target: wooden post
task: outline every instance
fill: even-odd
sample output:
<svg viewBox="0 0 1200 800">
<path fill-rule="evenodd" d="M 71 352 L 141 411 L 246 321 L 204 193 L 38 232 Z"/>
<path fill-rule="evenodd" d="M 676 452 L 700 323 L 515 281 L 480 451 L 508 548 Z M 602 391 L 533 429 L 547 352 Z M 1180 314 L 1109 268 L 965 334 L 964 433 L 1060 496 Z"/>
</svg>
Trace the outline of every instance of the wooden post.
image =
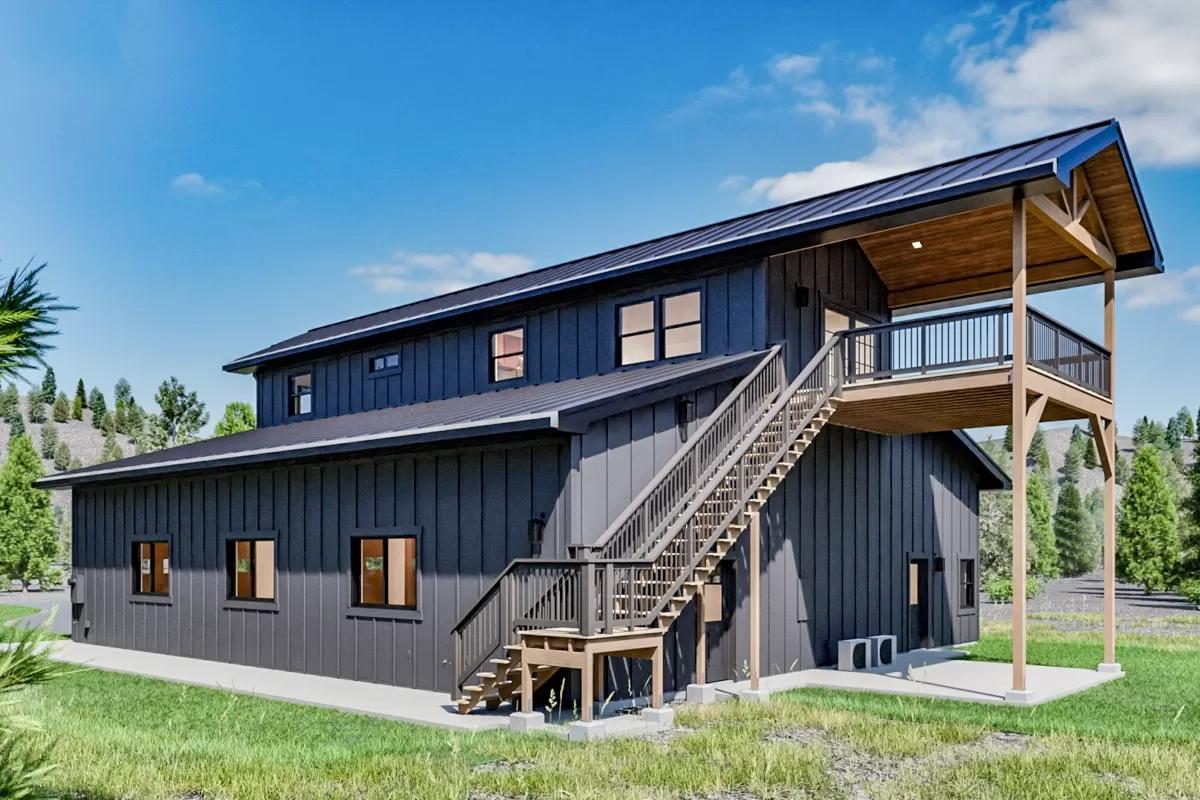
<svg viewBox="0 0 1200 800">
<path fill-rule="evenodd" d="M 706 586 L 702 585 L 696 596 L 696 603 L 695 607 L 696 619 L 695 644 L 695 672 L 694 683 L 703 685 L 706 681 L 707 666 L 706 662 L 707 654 L 707 631 L 706 618 L 707 614 L 706 601 Z"/>
<path fill-rule="evenodd" d="M 527 658 L 523 656 L 521 666 L 521 710 L 527 713 L 534 711 L 533 702 L 532 669 Z"/>
<path fill-rule="evenodd" d="M 760 652 L 761 648 L 760 631 L 761 604 L 760 589 L 760 554 L 761 542 L 760 515 L 758 511 L 750 515 L 749 572 L 749 613 L 750 617 L 749 648 L 749 672 L 750 688 L 755 691 L 759 690 L 760 668 Z"/>
<path fill-rule="evenodd" d="M 1023 693 L 1026 689 L 1026 548 L 1027 482 L 1025 457 L 1027 399 L 1026 390 L 1027 333 L 1026 213 L 1023 198 L 1013 201 L 1012 220 L 1012 346 L 1012 426 L 1014 447 L 1012 457 L 1013 510 L 1012 521 L 1013 534 L 1012 573 L 1013 603 L 1012 616 L 1012 690 Z"/>
<path fill-rule="evenodd" d="M 595 658 L 592 653 L 585 652 L 582 660 L 580 688 L 581 712 L 581 718 L 585 723 L 593 720 L 593 714 L 595 677 L 594 679 Z"/>
<path fill-rule="evenodd" d="M 662 708 L 663 702 L 664 669 L 663 656 L 663 648 L 662 637 L 659 637 L 658 642 L 653 650 L 652 661 L 652 693 L 651 704 L 653 708 Z"/>
<path fill-rule="evenodd" d="M 1103 559 L 1104 581 L 1103 591 L 1104 641 L 1103 663 L 1110 669 L 1116 669 L 1115 638 L 1115 552 L 1116 546 L 1115 523 L 1115 469 L 1117 461 L 1115 410 L 1115 271 L 1109 268 L 1105 271 L 1104 290 L 1105 347 L 1110 353 L 1108 382 L 1110 398 L 1113 402 L 1113 417 L 1107 424 L 1104 444 L 1111 456 L 1112 468 L 1106 476 L 1104 486 Z"/>
<path fill-rule="evenodd" d="M 601 654 L 594 655 L 594 665 L 593 669 L 594 675 L 594 699 L 601 702 L 604 698 L 605 677 L 604 668 L 605 655 Z"/>
</svg>

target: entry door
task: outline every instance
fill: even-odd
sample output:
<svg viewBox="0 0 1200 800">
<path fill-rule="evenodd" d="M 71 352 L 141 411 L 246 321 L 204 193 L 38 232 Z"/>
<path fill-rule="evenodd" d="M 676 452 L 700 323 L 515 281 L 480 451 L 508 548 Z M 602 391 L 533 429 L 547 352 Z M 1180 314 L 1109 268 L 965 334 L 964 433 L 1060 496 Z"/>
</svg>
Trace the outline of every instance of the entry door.
<svg viewBox="0 0 1200 800">
<path fill-rule="evenodd" d="M 908 626 L 907 649 L 926 648 L 932 646 L 930 634 L 930 590 L 929 586 L 930 562 L 928 558 L 911 558 L 908 565 L 907 586 L 907 604 Z"/>
<path fill-rule="evenodd" d="M 821 345 L 826 343 L 835 335 L 843 331 L 869 326 L 870 322 L 862 318 L 829 305 L 824 305 L 822 309 L 823 335 Z M 864 374 L 875 371 L 879 360 L 876 352 L 877 348 L 874 339 L 881 338 L 877 336 L 862 336 L 857 338 L 854 352 L 847 355 L 847 371 L 853 368 L 856 374 Z"/>
<path fill-rule="evenodd" d="M 732 629 L 732 623 L 737 605 L 735 564 L 729 559 L 720 562 L 712 580 L 702 588 L 711 592 L 706 596 L 706 610 L 710 611 L 706 622 L 707 652 L 706 677 L 707 682 L 734 679 L 735 638 Z M 719 599 L 719 602 L 707 602 Z"/>
</svg>

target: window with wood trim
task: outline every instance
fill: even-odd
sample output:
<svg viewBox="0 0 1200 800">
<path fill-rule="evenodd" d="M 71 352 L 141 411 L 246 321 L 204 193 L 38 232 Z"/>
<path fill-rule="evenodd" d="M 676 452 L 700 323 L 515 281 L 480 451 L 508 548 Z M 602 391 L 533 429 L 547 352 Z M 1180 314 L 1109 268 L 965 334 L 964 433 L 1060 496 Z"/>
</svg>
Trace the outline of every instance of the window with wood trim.
<svg viewBox="0 0 1200 800">
<path fill-rule="evenodd" d="M 392 352 L 371 356 L 368 363 L 368 372 L 372 374 L 391 370 L 399 368 L 400 362 L 400 356 L 398 352 Z"/>
<path fill-rule="evenodd" d="M 164 596 L 169 595 L 170 565 L 170 549 L 169 542 L 163 540 L 135 542 L 133 546 L 133 593 L 137 595 Z"/>
<path fill-rule="evenodd" d="M 415 609 L 417 605 L 417 538 L 412 536 L 390 537 L 360 537 L 352 539 L 352 562 L 354 566 L 354 605 L 365 607 Z"/>
<path fill-rule="evenodd" d="M 313 386 L 312 373 L 308 371 L 290 375 L 287 382 L 288 396 L 288 416 L 299 416 L 308 414 L 312 412 L 312 392 Z"/>
<path fill-rule="evenodd" d="M 622 366 L 652 361 L 656 358 L 655 345 L 655 304 L 652 300 L 620 306 L 618 310 L 618 364 Z"/>
<path fill-rule="evenodd" d="M 272 539 L 232 539 L 227 542 L 227 566 L 229 574 L 229 598 L 237 600 L 258 600 L 269 601 L 275 599 L 276 577 L 275 549 L 277 543 Z"/>
<path fill-rule="evenodd" d="M 524 344 L 524 327 L 517 328 L 496 332 L 491 335 L 490 348 L 490 381 L 496 383 L 521 378 L 525 375 Z"/>
<path fill-rule="evenodd" d="M 700 353 L 702 348 L 701 305 L 701 292 L 696 290 L 663 298 L 662 305 L 663 312 L 662 357 L 666 359 L 681 356 Z"/>
<path fill-rule="evenodd" d="M 976 605 L 977 585 L 976 587 L 975 564 L 974 559 L 961 559 L 960 563 L 959 576 L 959 609 L 974 609 Z"/>
</svg>

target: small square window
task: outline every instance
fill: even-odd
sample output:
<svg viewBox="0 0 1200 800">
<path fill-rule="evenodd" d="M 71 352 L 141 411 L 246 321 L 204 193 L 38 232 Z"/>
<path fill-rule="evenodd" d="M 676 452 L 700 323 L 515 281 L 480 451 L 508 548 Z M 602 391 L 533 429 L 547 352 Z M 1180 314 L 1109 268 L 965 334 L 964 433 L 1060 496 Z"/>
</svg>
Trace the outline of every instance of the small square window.
<svg viewBox="0 0 1200 800">
<path fill-rule="evenodd" d="M 975 561 L 971 559 L 961 559 L 960 563 L 959 578 L 959 609 L 972 609 L 976 607 L 976 590 Z"/>
<path fill-rule="evenodd" d="M 655 359 L 655 305 L 652 300 L 619 307 L 619 364 L 623 366 L 651 361 Z"/>
<path fill-rule="evenodd" d="M 370 357 L 368 372 L 373 373 L 394 369 L 399 367 L 400 359 L 399 353 L 388 353 Z"/>
<path fill-rule="evenodd" d="M 304 372 L 291 375 L 288 379 L 288 416 L 298 416 L 312 413 L 312 372 Z"/>
<path fill-rule="evenodd" d="M 417 604 L 417 537 L 405 536 L 401 537 L 365 537 L 352 539 L 352 559 L 354 566 L 354 604 L 359 606 L 415 609 Z"/>
<path fill-rule="evenodd" d="M 517 379 L 524 376 L 524 327 L 493 333 L 491 337 L 491 349 L 490 358 L 491 362 L 490 379 L 493 383 Z"/>
<path fill-rule="evenodd" d="M 700 291 L 693 291 L 682 294 L 666 297 L 663 301 L 663 358 L 670 358 L 699 353 L 702 348 Z"/>
<path fill-rule="evenodd" d="M 275 541 L 271 539 L 237 539 L 228 541 L 227 563 L 229 574 L 229 598 L 239 600 L 275 600 Z"/>
<path fill-rule="evenodd" d="M 143 541 L 134 543 L 133 548 L 134 594 L 165 596 L 169 594 L 170 565 L 169 560 L 170 553 L 169 543 L 163 539 L 159 541 Z"/>
</svg>

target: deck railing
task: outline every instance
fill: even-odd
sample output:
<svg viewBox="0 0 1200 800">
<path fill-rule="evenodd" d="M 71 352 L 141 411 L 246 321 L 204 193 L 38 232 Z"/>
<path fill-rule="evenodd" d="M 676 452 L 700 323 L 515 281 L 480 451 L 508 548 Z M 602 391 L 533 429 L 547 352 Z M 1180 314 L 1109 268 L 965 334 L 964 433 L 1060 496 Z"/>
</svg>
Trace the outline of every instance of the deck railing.
<svg viewBox="0 0 1200 800">
<path fill-rule="evenodd" d="M 895 377 L 955 371 L 990 365 L 1002 365 L 1012 361 L 1012 305 L 1004 305 L 852 329 L 844 333 L 846 344 L 846 382 L 851 383 Z M 1103 347 L 1042 313 L 1030 308 L 1027 315 L 1027 356 L 1029 363 L 1089 390 L 1107 396 L 1109 392 L 1109 352 Z"/>
</svg>

